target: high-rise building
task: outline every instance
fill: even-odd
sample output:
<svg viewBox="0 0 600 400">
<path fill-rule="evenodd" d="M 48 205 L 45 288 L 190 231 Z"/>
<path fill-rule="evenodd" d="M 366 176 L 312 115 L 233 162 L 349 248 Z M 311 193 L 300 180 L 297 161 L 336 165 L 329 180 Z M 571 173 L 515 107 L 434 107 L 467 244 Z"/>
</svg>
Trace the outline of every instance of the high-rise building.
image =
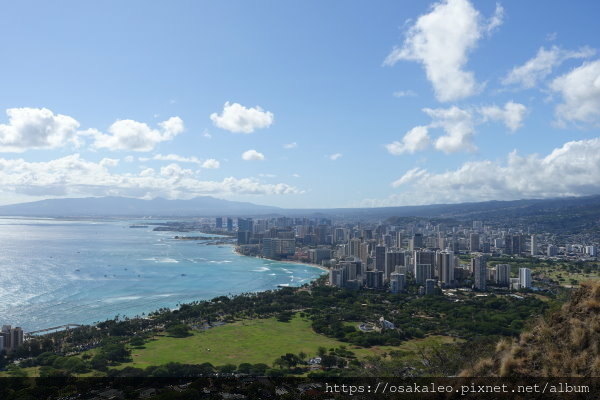
<svg viewBox="0 0 600 400">
<path fill-rule="evenodd" d="M 436 260 L 435 256 L 436 252 L 425 250 L 414 250 L 413 253 L 413 265 L 416 269 L 416 264 L 429 264 L 435 267 Z M 435 269 L 434 271 L 434 277 L 435 275 Z M 416 270 L 415 275 L 416 277 Z"/>
<path fill-rule="evenodd" d="M 496 284 L 504 286 L 509 286 L 510 282 L 510 278 L 511 266 L 508 264 L 498 264 L 495 266 L 496 274 Z"/>
<path fill-rule="evenodd" d="M 485 291 L 487 287 L 486 284 L 487 274 L 487 270 L 485 258 L 482 256 L 477 256 L 471 260 L 473 273 L 474 273 L 474 288 L 478 290 Z"/>
<path fill-rule="evenodd" d="M 364 242 L 360 244 L 359 249 L 359 257 L 366 266 L 368 263 L 369 256 L 370 250 L 370 243 L 368 242 Z"/>
<path fill-rule="evenodd" d="M 380 271 L 384 271 L 385 269 L 386 247 L 381 245 L 377 245 L 379 246 L 375 246 L 375 270 Z"/>
<path fill-rule="evenodd" d="M 586 246 L 585 249 L 586 254 L 590 256 L 591 257 L 596 257 L 597 253 L 596 246 L 592 245 L 588 246 Z"/>
<path fill-rule="evenodd" d="M 401 251 L 388 251 L 385 255 L 385 274 L 384 279 L 390 279 L 391 274 L 396 271 L 396 266 L 405 266 L 405 253 Z"/>
<path fill-rule="evenodd" d="M 524 236 L 517 234 L 515 235 L 507 235 L 505 238 L 505 254 L 518 255 L 525 251 L 524 240 Z"/>
<path fill-rule="evenodd" d="M 384 272 L 382 271 L 366 271 L 366 286 L 369 288 L 375 289 L 379 289 L 383 288 L 383 276 Z"/>
<path fill-rule="evenodd" d="M 424 284 L 427 279 L 432 279 L 434 274 L 433 273 L 434 268 L 432 264 L 417 264 L 415 267 L 415 279 L 416 283 L 423 284 Z"/>
<path fill-rule="evenodd" d="M 399 230 L 396 234 L 396 247 L 400 249 L 403 246 L 402 239 L 403 241 L 402 234 Z"/>
<path fill-rule="evenodd" d="M 222 229 L 223 222 L 223 218 L 221 217 L 217 217 L 215 223 L 216 229 Z"/>
<path fill-rule="evenodd" d="M 469 251 L 471 252 L 475 252 L 479 251 L 480 245 L 479 235 L 476 233 L 471 233 L 469 236 Z"/>
<path fill-rule="evenodd" d="M 310 249 L 309 251 L 309 255 L 311 262 L 312 263 L 317 264 L 321 264 L 323 260 L 330 260 L 331 258 L 331 253 L 332 253 L 331 249 L 325 248 L 318 248 L 316 249 Z"/>
<path fill-rule="evenodd" d="M 531 270 L 528 268 L 519 268 L 519 282 L 520 288 L 531 288 L 532 281 Z"/>
<path fill-rule="evenodd" d="M 343 243 L 347 241 L 347 235 L 348 237 L 347 230 L 343 228 L 336 228 L 334 232 L 334 242 L 337 243 Z"/>
<path fill-rule="evenodd" d="M 395 294 L 404 292 L 406 288 L 406 276 L 407 275 L 395 272 L 391 274 L 390 279 L 390 291 Z"/>
<path fill-rule="evenodd" d="M 409 242 L 409 250 L 412 251 L 423 248 L 423 235 L 419 233 L 413 235 Z"/>
<path fill-rule="evenodd" d="M 247 231 L 238 231 L 237 234 L 237 244 L 240 245 L 248 244 L 250 243 L 251 233 Z"/>
<path fill-rule="evenodd" d="M 238 218 L 238 232 L 241 231 L 253 232 L 253 220 L 250 218 Z"/>
<path fill-rule="evenodd" d="M 233 231 L 233 219 L 231 218 L 227 218 L 226 222 L 227 226 L 227 231 L 229 232 Z"/>
<path fill-rule="evenodd" d="M 24 334 L 23 330 L 19 327 L 14 327 L 16 328 L 11 329 L 11 340 L 12 342 L 10 347 L 14 350 L 15 349 L 16 349 L 22 345 L 24 341 Z"/>
<path fill-rule="evenodd" d="M 558 247 L 554 245 L 550 244 L 547 248 L 547 256 L 550 257 L 554 257 L 558 255 Z"/>
<path fill-rule="evenodd" d="M 23 330 L 19 327 L 12 328 L 11 325 L 3 325 L 0 334 L 0 340 L 1 344 L 0 349 L 4 349 L 8 351 L 14 350 L 23 344 L 24 338 Z"/>
<path fill-rule="evenodd" d="M 536 235 L 533 235 L 532 233 L 530 240 L 530 255 L 533 256 L 537 255 L 537 244 Z"/>
<path fill-rule="evenodd" d="M 359 257 L 360 247 L 361 243 L 362 243 L 360 239 L 356 238 L 354 238 L 349 241 L 349 256 Z"/>
<path fill-rule="evenodd" d="M 438 251 L 436 254 L 436 266 L 441 283 L 445 286 L 449 286 L 453 284 L 455 280 L 454 276 L 455 258 L 454 253 L 449 251 Z"/>
</svg>

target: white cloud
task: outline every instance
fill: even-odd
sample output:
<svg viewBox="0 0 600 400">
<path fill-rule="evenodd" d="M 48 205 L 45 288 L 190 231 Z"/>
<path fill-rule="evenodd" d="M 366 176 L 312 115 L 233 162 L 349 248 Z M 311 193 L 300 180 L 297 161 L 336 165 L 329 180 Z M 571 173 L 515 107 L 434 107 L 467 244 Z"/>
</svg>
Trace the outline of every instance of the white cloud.
<svg viewBox="0 0 600 400">
<path fill-rule="evenodd" d="M 504 17 L 504 8 L 498 3 L 496 3 L 496 6 L 494 14 L 489 19 L 487 25 L 484 26 L 485 32 L 486 30 L 488 34 L 492 32 L 501 25 L 502 25 Z"/>
<path fill-rule="evenodd" d="M 424 149 L 428 147 L 430 143 L 427 126 L 416 126 L 406 133 L 401 142 L 397 141 L 386 145 L 386 149 L 390 154 L 397 155 L 407 153 L 411 154 Z"/>
<path fill-rule="evenodd" d="M 401 90 L 393 93 L 393 96 L 396 97 L 414 97 L 418 95 L 414 92 L 415 91 L 410 90 Z"/>
<path fill-rule="evenodd" d="M 437 138 L 435 142 L 435 148 L 446 153 L 454 153 L 460 151 L 475 151 L 476 148 L 472 140 L 475 132 L 474 127 L 473 114 L 469 111 L 454 106 L 446 109 L 439 108 L 435 109 L 426 108 L 422 110 L 434 120 L 429 126 L 432 128 L 442 128 L 446 134 Z"/>
<path fill-rule="evenodd" d="M 529 60 L 523 65 L 513 68 L 502 81 L 503 84 L 508 85 L 514 84 L 519 85 L 525 88 L 531 88 L 537 85 L 538 82 L 546 78 L 553 70 L 565 61 L 569 59 L 574 59 L 589 58 L 595 54 L 595 50 L 590 48 L 584 47 L 577 51 L 570 51 L 564 50 L 556 46 L 552 46 L 548 51 L 542 46 L 538 51 L 536 56 Z"/>
<path fill-rule="evenodd" d="M 135 158 L 133 156 L 129 155 L 125 157 L 124 156 L 124 161 L 128 163 L 134 162 Z"/>
<path fill-rule="evenodd" d="M 510 131 L 514 132 L 522 126 L 522 122 L 527 112 L 527 107 L 522 104 L 510 101 L 505 104 L 504 109 L 497 106 L 493 106 L 481 107 L 480 112 L 486 121 L 488 118 L 489 120 L 500 121 L 504 123 Z"/>
<path fill-rule="evenodd" d="M 264 160 L 265 158 L 264 154 L 260 153 L 253 149 L 252 149 L 245 151 L 242 155 L 242 159 L 248 161 L 260 160 Z"/>
<path fill-rule="evenodd" d="M 600 193 L 600 137 L 595 139 L 568 142 L 545 156 L 534 154 L 520 157 L 515 150 L 509 154 L 504 162 L 497 162 L 488 160 L 465 163 L 457 169 L 441 173 L 434 173 L 418 168 L 411 169 L 391 185 L 395 187 L 404 188 L 404 192 L 392 196 L 383 200 L 366 200 L 363 205 L 379 206 L 464 202 L 468 201 L 511 200 L 525 198 L 545 198 L 591 195 Z"/>
<path fill-rule="evenodd" d="M 297 143 L 296 142 L 293 142 L 285 144 L 282 146 L 286 149 L 293 149 L 297 147 Z"/>
<path fill-rule="evenodd" d="M 119 163 L 119 159 L 103 158 L 100 162 L 99 164 L 103 167 L 114 167 L 118 165 Z"/>
<path fill-rule="evenodd" d="M 501 121 L 512 133 L 520 128 L 527 113 L 527 107 L 519 103 L 509 101 L 501 108 L 495 105 L 477 108 L 463 109 L 455 106 L 448 108 L 439 108 L 435 109 L 425 108 L 421 110 L 431 118 L 430 124 L 422 126 L 416 126 L 406 133 L 401 141 L 395 141 L 386 145 L 387 152 L 394 155 L 411 154 L 425 149 L 433 142 L 435 149 L 448 153 L 455 153 L 461 151 L 474 152 L 477 148 L 473 142 L 476 126 L 489 121 Z M 434 139 L 430 138 L 429 133 L 431 129 L 442 129 L 444 134 Z"/>
<path fill-rule="evenodd" d="M 334 160 L 333 161 L 337 160 L 342 157 L 342 154 L 340 153 L 334 153 L 336 154 L 332 154 L 328 156 L 330 160 Z"/>
<path fill-rule="evenodd" d="M 588 62 L 557 78 L 551 83 L 550 87 L 552 90 L 561 94 L 563 98 L 563 102 L 556 107 L 556 114 L 561 124 L 567 121 L 584 123 L 594 125 L 600 124 L 600 59 L 592 62 Z"/>
<path fill-rule="evenodd" d="M 422 177 L 426 175 L 427 171 L 423 169 L 419 168 L 413 168 L 405 173 L 402 177 L 391 183 L 392 187 L 398 187 Z"/>
<path fill-rule="evenodd" d="M 186 157 L 175 154 L 161 155 L 163 154 L 157 154 L 150 158 L 154 160 L 165 161 L 173 161 L 185 163 L 189 163 L 202 164 L 202 161 L 195 157 Z M 140 161 L 145 161 L 149 160 L 149 158 L 140 158 Z"/>
<path fill-rule="evenodd" d="M 166 161 L 173 161 L 181 163 L 191 163 L 199 165 L 204 168 L 211 169 L 215 169 L 220 167 L 220 163 L 215 159 L 208 159 L 203 161 L 194 156 L 190 157 L 186 157 L 175 154 L 169 154 L 165 155 L 161 154 L 156 154 L 152 157 L 139 157 L 138 160 L 144 162 L 151 160 Z"/>
<path fill-rule="evenodd" d="M 76 146 L 80 145 L 77 134 L 77 130 L 80 126 L 79 122 L 69 116 L 58 114 L 54 114 L 51 110 L 44 108 L 10 108 L 5 111 L 9 119 L 8 124 L 0 124 L 0 152 L 23 152 L 29 149 L 49 149 L 62 147 L 70 143 Z"/>
<path fill-rule="evenodd" d="M 407 32 L 403 45 L 394 49 L 384 61 L 384 65 L 393 65 L 401 60 L 417 61 L 423 64 L 428 80 L 432 83 L 437 100 L 445 102 L 461 99 L 475 94 L 481 91 L 482 86 L 477 83 L 472 72 L 465 70 L 469 52 L 473 50 L 484 33 L 488 33 L 501 24 L 503 11 L 502 7 L 497 6 L 495 14 L 489 22 L 483 21 L 480 14 L 468 0 L 445 0 L 433 5 L 431 12 L 420 16 L 415 23 Z"/>
<path fill-rule="evenodd" d="M 213 113 L 209 116 L 214 125 L 220 128 L 231 132 L 248 134 L 253 132 L 257 129 L 267 128 L 273 123 L 274 119 L 273 113 L 264 110 L 260 107 L 247 108 L 237 103 L 232 103 L 226 102 L 221 115 Z"/>
<path fill-rule="evenodd" d="M 152 129 L 145 123 L 132 120 L 119 120 L 112 124 L 108 130 L 111 134 L 106 134 L 96 131 L 89 132 L 86 134 L 93 136 L 95 140 L 93 144 L 94 148 L 106 148 L 110 150 L 126 150 L 142 152 L 151 151 L 158 144 L 162 142 L 172 140 L 177 134 L 181 133 L 184 129 L 183 121 L 178 117 L 172 117 L 167 120 L 159 123 L 161 130 Z"/>
<path fill-rule="evenodd" d="M 217 169 L 220 167 L 220 163 L 218 160 L 214 159 L 207 159 L 202 163 L 202 167 L 208 169 Z"/>
<path fill-rule="evenodd" d="M 73 197 L 115 195 L 142 198 L 150 198 L 159 196 L 169 198 L 190 198 L 201 195 L 237 195 L 252 194 L 263 195 L 286 194 L 298 194 L 304 192 L 296 187 L 282 183 L 272 184 L 264 184 L 252 179 L 240 179 L 229 177 L 219 181 L 204 181 L 197 179 L 194 171 L 182 168 L 176 164 L 170 164 L 157 171 L 151 168 L 145 169 L 138 174 L 124 173 L 112 173 L 107 169 L 116 162 L 105 159 L 97 163 L 82 159 L 78 153 L 46 162 L 28 162 L 22 159 L 0 159 L 0 180 L 3 192 L 23 195 L 51 197 L 56 196 L 69 196 Z"/>
</svg>

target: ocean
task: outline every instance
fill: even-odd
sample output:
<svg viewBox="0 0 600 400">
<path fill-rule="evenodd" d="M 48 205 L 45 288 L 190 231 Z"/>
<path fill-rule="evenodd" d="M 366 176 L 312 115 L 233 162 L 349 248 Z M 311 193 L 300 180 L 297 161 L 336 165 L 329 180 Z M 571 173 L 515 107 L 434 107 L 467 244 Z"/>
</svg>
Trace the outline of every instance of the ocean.
<svg viewBox="0 0 600 400">
<path fill-rule="evenodd" d="M 129 228 L 140 221 L 98 221 L 0 218 L 0 325 L 8 324 L 21 327 L 27 332 L 68 324 L 90 324 L 119 316 L 124 317 L 142 316 L 161 307 L 174 308 L 183 303 L 209 299 L 222 295 L 231 295 L 275 289 L 280 285 L 299 286 L 317 278 L 325 272 L 310 265 L 287 263 L 242 256 L 234 253 L 232 246 L 209 245 L 195 240 L 175 240 L 174 236 L 202 236 L 200 232 L 168 232 L 152 231 L 153 227 L 143 228 Z"/>
</svg>

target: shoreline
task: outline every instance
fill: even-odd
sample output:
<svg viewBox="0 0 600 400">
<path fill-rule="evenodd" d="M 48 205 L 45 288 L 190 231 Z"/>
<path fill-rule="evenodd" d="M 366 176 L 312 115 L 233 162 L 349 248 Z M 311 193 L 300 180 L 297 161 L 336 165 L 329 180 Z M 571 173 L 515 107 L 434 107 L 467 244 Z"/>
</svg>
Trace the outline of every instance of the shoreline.
<svg viewBox="0 0 600 400">
<path fill-rule="evenodd" d="M 228 244 L 233 247 L 232 252 L 240 256 L 247 257 L 257 258 L 258 259 L 272 261 L 277 262 L 294 264 L 305 265 L 311 266 L 319 269 L 325 272 L 329 272 L 328 268 L 321 265 L 316 264 L 312 263 L 308 263 L 300 261 L 286 260 L 278 260 L 266 258 L 258 256 L 251 256 L 245 255 L 237 251 L 237 246 L 233 244 Z"/>
</svg>

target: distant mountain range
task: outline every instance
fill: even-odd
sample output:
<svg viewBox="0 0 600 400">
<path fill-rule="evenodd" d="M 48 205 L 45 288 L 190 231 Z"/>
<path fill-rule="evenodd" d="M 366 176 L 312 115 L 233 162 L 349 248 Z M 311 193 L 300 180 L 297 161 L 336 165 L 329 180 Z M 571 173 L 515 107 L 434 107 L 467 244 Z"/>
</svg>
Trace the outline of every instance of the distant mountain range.
<svg viewBox="0 0 600 400">
<path fill-rule="evenodd" d="M 181 217 L 231 215 L 249 215 L 274 213 L 282 211 L 280 208 L 260 205 L 244 202 L 229 201 L 208 196 L 204 196 L 186 200 L 169 200 L 162 198 L 158 198 L 151 200 L 145 200 L 130 198 L 116 197 L 80 198 L 48 199 L 40 201 L 0 206 L 0 216 L 51 217 Z"/>
<path fill-rule="evenodd" d="M 169 200 L 161 198 L 146 200 L 118 197 L 78 198 L 53 199 L 12 205 L 0 206 L 0 215 L 5 216 L 49 217 L 182 217 L 205 216 L 269 216 L 337 217 L 351 220 L 386 220 L 392 224 L 397 224 L 408 218 L 431 218 L 453 220 L 476 220 L 535 224 L 564 226 L 571 225 L 586 229 L 598 227 L 600 219 L 600 195 L 595 196 L 507 201 L 493 201 L 469 203 L 395 207 L 367 208 L 307 209 L 287 209 L 226 200 L 205 196 L 187 200 Z"/>
</svg>

